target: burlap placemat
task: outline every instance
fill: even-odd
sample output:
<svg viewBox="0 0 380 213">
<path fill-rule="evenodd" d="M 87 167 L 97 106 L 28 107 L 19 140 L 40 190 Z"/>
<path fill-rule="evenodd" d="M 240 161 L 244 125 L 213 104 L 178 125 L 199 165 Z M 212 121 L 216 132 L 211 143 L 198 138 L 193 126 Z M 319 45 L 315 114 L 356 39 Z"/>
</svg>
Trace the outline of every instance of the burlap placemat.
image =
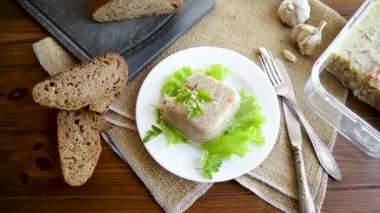
<svg viewBox="0 0 380 213">
<path fill-rule="evenodd" d="M 156 200 L 166 212 L 180 212 L 185 210 L 200 196 L 210 188 L 213 184 L 198 183 L 182 179 L 171 174 L 162 168 L 153 160 L 145 149 L 136 131 L 134 119 L 136 99 L 140 86 L 148 73 L 156 64 L 169 55 L 186 48 L 198 46 L 216 46 L 230 49 L 240 53 L 257 62 L 256 48 L 263 46 L 268 48 L 281 58 L 281 51 L 286 48 L 296 54 L 299 59 L 298 63 L 286 63 L 294 85 L 298 103 L 316 132 L 328 148 L 333 148 L 336 132 L 305 107 L 302 97 L 302 91 L 306 81 L 310 75 L 312 65 L 320 54 L 338 33 L 345 23 L 344 19 L 332 10 L 317 0 L 310 0 L 312 12 L 309 24 L 316 25 L 322 20 L 328 21 L 328 25 L 323 33 L 323 44 L 318 55 L 311 57 L 301 56 L 290 41 L 290 29 L 281 24 L 277 15 L 277 9 L 281 1 L 277 0 L 258 1 L 248 0 L 219 0 L 213 12 L 194 27 L 161 55 L 142 72 L 139 76 L 128 84 L 117 101 L 111 106 L 110 111 L 106 114 L 107 120 L 115 125 L 108 133 L 107 140 L 115 152 L 127 162 L 145 184 Z M 236 181 L 279 209 L 288 212 L 297 212 L 298 208 L 297 197 L 297 184 L 292 151 L 282 118 L 278 140 L 273 150 L 264 162 L 254 170 L 236 179 Z M 32 45 L 42 66 L 52 75 L 77 63 L 76 59 L 50 37 Z M 304 136 L 303 154 L 305 159 L 307 177 L 310 189 L 316 205 L 317 211 L 321 209 L 327 185 L 327 175 L 320 166 L 313 152 L 310 141 Z M 336 79 L 329 79 L 329 83 L 324 86 L 332 87 L 336 97 L 346 98 L 346 90 L 342 87 L 337 87 Z"/>
</svg>

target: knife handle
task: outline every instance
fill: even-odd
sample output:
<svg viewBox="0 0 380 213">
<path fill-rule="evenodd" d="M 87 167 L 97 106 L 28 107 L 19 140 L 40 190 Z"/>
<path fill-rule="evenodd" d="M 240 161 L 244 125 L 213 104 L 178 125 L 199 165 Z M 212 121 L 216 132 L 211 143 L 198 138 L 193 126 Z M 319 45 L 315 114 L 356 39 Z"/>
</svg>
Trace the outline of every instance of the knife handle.
<svg viewBox="0 0 380 213">
<path fill-rule="evenodd" d="M 313 200 L 310 193 L 306 177 L 305 170 L 304 162 L 301 150 L 301 146 L 293 146 L 293 149 L 295 157 L 296 170 L 297 174 L 298 190 L 299 208 L 299 212 L 306 213 L 315 213 L 315 208 Z"/>
<path fill-rule="evenodd" d="M 312 143 L 314 150 L 322 168 L 332 177 L 337 180 L 341 180 L 342 176 L 338 166 L 334 158 L 331 153 L 326 147 L 320 140 L 301 111 L 298 107 L 295 101 L 291 98 L 285 97 L 286 103 L 289 107 L 289 108 L 293 110 L 303 125 Z"/>
</svg>

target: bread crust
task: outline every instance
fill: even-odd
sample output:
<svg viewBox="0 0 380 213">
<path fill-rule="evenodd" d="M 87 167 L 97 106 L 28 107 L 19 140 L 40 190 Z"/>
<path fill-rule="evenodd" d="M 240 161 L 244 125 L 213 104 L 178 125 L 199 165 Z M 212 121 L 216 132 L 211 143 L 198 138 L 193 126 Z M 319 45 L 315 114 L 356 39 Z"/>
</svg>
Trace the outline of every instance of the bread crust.
<svg viewBox="0 0 380 213">
<path fill-rule="evenodd" d="M 92 17 L 95 21 L 103 23 L 103 22 L 120 21 L 122 20 L 111 19 L 113 20 L 106 20 L 97 18 L 95 14 L 101 8 L 105 6 L 109 3 L 110 3 L 115 0 L 88 0 L 88 3 L 90 11 L 92 15 Z M 153 16 L 163 15 L 177 12 L 183 8 L 184 7 L 184 3 L 183 0 L 161 0 L 161 1 L 170 3 L 176 7 L 175 9 L 167 13 L 155 13 Z M 139 16 L 132 19 L 143 17 L 144 16 Z"/>
<path fill-rule="evenodd" d="M 89 0 L 88 3 L 91 14 L 93 14 L 100 8 L 110 2 L 110 0 Z"/>
</svg>

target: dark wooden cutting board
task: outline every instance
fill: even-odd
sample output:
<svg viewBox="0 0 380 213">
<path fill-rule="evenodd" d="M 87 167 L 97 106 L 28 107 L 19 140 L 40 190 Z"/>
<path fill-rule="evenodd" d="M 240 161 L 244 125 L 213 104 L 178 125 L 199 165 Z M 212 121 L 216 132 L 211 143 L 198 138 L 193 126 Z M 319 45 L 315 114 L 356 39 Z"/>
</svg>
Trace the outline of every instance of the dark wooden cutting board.
<svg viewBox="0 0 380 213">
<path fill-rule="evenodd" d="M 97 23 L 91 17 L 86 0 L 16 0 L 24 8 L 63 45 L 80 60 L 84 61 L 107 52 L 112 51 L 120 54 L 128 61 L 129 69 L 129 80 L 133 79 L 140 71 L 160 53 L 212 10 L 215 5 L 215 0 L 184 0 L 185 4 L 183 10 L 175 14 L 164 16 L 143 18 L 119 22 L 107 23 Z"/>
</svg>

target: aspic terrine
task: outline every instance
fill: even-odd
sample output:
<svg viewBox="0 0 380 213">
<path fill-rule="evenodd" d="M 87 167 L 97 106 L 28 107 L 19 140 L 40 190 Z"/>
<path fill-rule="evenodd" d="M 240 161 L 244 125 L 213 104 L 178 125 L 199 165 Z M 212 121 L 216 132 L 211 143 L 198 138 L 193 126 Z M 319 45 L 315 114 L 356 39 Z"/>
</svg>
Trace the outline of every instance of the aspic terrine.
<svg viewBox="0 0 380 213">
<path fill-rule="evenodd" d="M 195 74 L 190 76 L 186 85 L 189 89 L 205 89 L 212 97 L 212 101 L 208 103 L 202 103 L 201 106 L 203 110 L 203 115 L 195 117 L 191 119 L 188 118 L 188 108 L 185 104 L 177 102 L 174 97 L 164 97 L 160 104 L 161 119 L 173 125 L 194 143 L 203 143 L 214 139 L 221 135 L 232 122 L 240 106 L 240 95 L 233 89 L 210 77 L 200 74 Z"/>
<path fill-rule="evenodd" d="M 346 36 L 345 40 L 340 44 L 329 58 L 326 64 L 326 69 L 351 90 L 356 97 L 374 107 L 380 111 L 380 2 L 377 2 L 363 18 Z"/>
</svg>

